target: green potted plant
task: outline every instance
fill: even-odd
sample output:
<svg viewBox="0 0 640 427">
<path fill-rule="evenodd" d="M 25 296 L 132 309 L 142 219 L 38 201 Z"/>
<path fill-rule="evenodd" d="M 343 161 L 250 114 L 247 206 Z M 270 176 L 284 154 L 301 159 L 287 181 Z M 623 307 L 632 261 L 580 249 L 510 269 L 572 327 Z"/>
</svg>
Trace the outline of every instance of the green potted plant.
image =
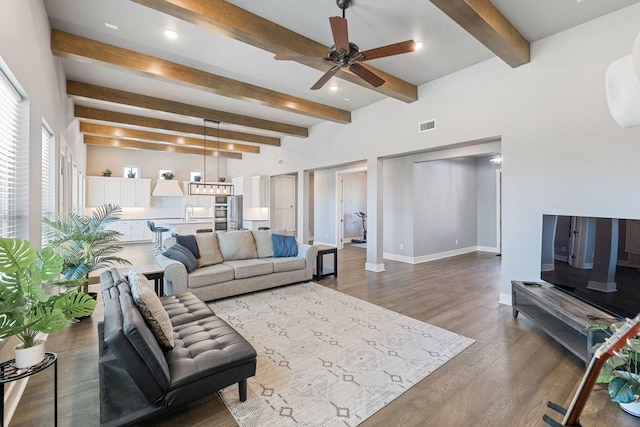
<svg viewBox="0 0 640 427">
<path fill-rule="evenodd" d="M 84 293 L 74 291 L 63 291 L 52 295 L 53 290 L 61 291 L 71 282 L 67 280 L 57 280 L 63 268 L 63 259 L 49 247 L 36 251 L 28 241 L 12 238 L 0 238 L 0 338 L 16 335 L 22 343 L 15 348 L 16 367 L 25 368 L 36 364 L 44 359 L 44 343 L 39 338 L 40 333 L 49 334 L 58 333 L 68 326 L 71 319 L 78 317 L 91 315 L 96 305 L 96 301 Z"/>
<path fill-rule="evenodd" d="M 596 382 L 600 384 L 607 384 L 609 396 L 612 401 L 619 403 L 622 409 L 631 414 L 636 416 L 640 416 L 640 375 L 640 339 L 636 338 L 627 341 L 623 348 L 605 361 L 605 363 L 598 376 Z M 610 325 L 604 324 L 596 324 L 589 327 L 583 332 L 597 331 L 601 331 L 610 337 L 625 325 L 629 323 L 629 318 L 626 321 L 614 323 Z M 594 346 L 594 352 L 604 344 L 602 343 Z"/>
<path fill-rule="evenodd" d="M 112 173 L 112 171 L 110 169 L 106 168 L 101 171 L 102 175 L 106 177 L 110 177 Z"/>
<path fill-rule="evenodd" d="M 132 170 L 134 169 L 129 169 L 128 174 L 127 173 L 128 178 L 134 178 L 136 177 L 136 173 Z"/>
<path fill-rule="evenodd" d="M 107 227 L 119 220 L 121 213 L 121 208 L 116 205 L 107 204 L 95 208 L 90 216 L 70 212 L 55 220 L 43 218 L 45 228 L 44 232 L 52 248 L 62 257 L 64 264 L 62 273 L 64 279 L 69 280 L 88 279 L 88 274 L 96 269 L 109 266 L 117 263 L 127 265 L 132 264 L 127 260 L 116 255 L 123 248 L 118 243 L 121 233 Z M 88 294 L 88 280 L 85 280 L 82 290 Z"/>
</svg>

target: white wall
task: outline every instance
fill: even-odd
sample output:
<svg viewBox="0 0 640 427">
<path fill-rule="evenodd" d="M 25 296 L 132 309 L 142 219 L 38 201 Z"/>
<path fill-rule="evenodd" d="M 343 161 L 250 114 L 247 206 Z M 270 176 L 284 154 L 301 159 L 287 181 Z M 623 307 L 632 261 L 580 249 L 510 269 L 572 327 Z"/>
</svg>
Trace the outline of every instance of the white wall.
<svg viewBox="0 0 640 427">
<path fill-rule="evenodd" d="M 497 237 L 497 208 L 496 167 L 489 162 L 487 157 L 476 159 L 477 177 L 477 245 L 484 248 L 496 250 L 498 248 Z"/>
<path fill-rule="evenodd" d="M 640 3 L 532 44 L 532 63 L 514 69 L 495 58 L 421 86 L 418 101 L 409 105 L 390 98 L 353 112 L 351 125 L 324 123 L 312 128 L 307 139 L 284 138 L 281 148 L 264 148 L 260 158 L 248 158 L 236 167 L 231 159 L 230 170 L 240 169 L 268 175 L 327 167 L 335 164 L 413 152 L 496 136 L 501 136 L 503 163 L 503 281 L 500 299 L 509 301 L 511 279 L 535 279 L 539 278 L 541 215 L 546 212 L 613 217 L 640 218 L 640 199 L 631 193 L 640 183 L 640 128 L 624 129 L 617 126 L 608 111 L 604 87 L 605 71 L 611 62 L 630 53 L 633 42 L 640 29 Z M 416 131 L 418 121 L 437 118 L 437 130 L 421 134 Z M 316 200 L 320 199 L 320 187 L 316 185 Z M 555 191 L 558 185 L 562 186 L 563 192 Z"/>
<path fill-rule="evenodd" d="M 59 157 L 60 142 L 63 138 L 69 147 L 77 164 L 84 165 L 84 148 L 73 119 L 73 112 L 66 97 L 66 79 L 62 70 L 60 60 L 52 56 L 50 48 L 50 28 L 45 8 L 41 0 L 3 0 L 0 15 L 0 56 L 26 94 L 29 114 L 28 127 L 22 135 L 22 149 L 28 149 L 29 169 L 21 171 L 24 175 L 19 178 L 20 192 L 25 199 L 21 215 L 28 216 L 28 225 L 20 234 L 36 244 L 40 243 L 41 225 L 41 129 L 43 119 L 52 127 L 56 140 L 56 161 Z"/>
</svg>

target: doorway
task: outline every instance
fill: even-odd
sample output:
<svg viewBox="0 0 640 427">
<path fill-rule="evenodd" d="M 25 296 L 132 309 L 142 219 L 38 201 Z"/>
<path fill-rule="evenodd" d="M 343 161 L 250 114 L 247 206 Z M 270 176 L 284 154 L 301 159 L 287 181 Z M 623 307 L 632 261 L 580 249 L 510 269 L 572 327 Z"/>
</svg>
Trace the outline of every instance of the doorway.
<svg viewBox="0 0 640 427">
<path fill-rule="evenodd" d="M 286 229 L 288 233 L 296 234 L 296 176 L 290 175 L 282 175 L 272 177 L 273 203 L 272 223 L 270 228 L 277 229 Z"/>
<path fill-rule="evenodd" d="M 336 172 L 336 242 L 339 249 L 343 248 L 345 243 L 349 243 L 354 239 L 364 240 L 364 227 L 366 227 L 366 223 L 362 221 L 360 214 L 362 213 L 366 214 L 367 202 L 366 198 L 367 188 L 367 174 L 366 167 L 362 167 Z"/>
</svg>

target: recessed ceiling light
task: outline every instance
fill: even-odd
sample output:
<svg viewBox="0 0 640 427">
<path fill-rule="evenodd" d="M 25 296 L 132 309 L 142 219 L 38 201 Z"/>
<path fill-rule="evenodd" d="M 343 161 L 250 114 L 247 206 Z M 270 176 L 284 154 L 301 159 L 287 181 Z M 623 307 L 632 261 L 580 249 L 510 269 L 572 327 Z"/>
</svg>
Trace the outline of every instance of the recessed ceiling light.
<svg viewBox="0 0 640 427">
<path fill-rule="evenodd" d="M 106 22 L 105 23 L 105 27 L 115 30 L 118 30 L 118 26 L 117 25 Z"/>
<path fill-rule="evenodd" d="M 423 47 L 423 43 L 419 41 L 415 42 L 415 50 L 418 50 L 422 48 Z"/>
<path fill-rule="evenodd" d="M 338 86 L 334 84 L 335 85 L 331 85 L 329 89 L 332 91 L 336 91 L 338 90 Z"/>
<path fill-rule="evenodd" d="M 166 38 L 171 39 L 177 39 L 178 37 L 178 33 L 172 30 L 168 29 L 163 31 Z"/>
</svg>

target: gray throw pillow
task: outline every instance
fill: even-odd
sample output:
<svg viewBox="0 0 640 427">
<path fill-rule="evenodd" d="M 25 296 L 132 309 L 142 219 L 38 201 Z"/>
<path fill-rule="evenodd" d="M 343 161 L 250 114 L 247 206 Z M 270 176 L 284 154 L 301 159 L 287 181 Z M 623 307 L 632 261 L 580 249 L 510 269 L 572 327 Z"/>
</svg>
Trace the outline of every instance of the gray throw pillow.
<svg viewBox="0 0 640 427">
<path fill-rule="evenodd" d="M 205 233 L 199 233 L 195 236 L 200 252 L 199 267 L 202 267 L 222 263 L 224 260 L 220 250 L 215 232 L 209 232 Z"/>
<path fill-rule="evenodd" d="M 258 257 L 256 246 L 252 232 L 248 230 L 244 230 L 240 231 L 236 231 L 218 232 L 217 234 L 220 250 L 225 261 L 234 260 L 253 259 Z"/>
<path fill-rule="evenodd" d="M 181 245 L 176 243 L 161 254 L 169 258 L 180 262 L 185 265 L 187 272 L 190 273 L 198 268 L 198 261 L 190 250 Z"/>
</svg>

